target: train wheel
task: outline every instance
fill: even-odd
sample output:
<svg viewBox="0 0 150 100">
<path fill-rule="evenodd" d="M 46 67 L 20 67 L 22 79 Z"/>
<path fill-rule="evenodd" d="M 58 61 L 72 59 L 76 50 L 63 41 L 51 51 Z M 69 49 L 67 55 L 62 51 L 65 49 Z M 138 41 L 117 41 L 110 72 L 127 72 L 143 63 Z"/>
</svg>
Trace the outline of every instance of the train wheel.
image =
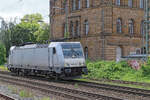
<svg viewBox="0 0 150 100">
<path fill-rule="evenodd" d="M 60 80 L 60 76 L 61 75 L 57 74 L 55 76 L 55 81 L 56 81 Z"/>
</svg>

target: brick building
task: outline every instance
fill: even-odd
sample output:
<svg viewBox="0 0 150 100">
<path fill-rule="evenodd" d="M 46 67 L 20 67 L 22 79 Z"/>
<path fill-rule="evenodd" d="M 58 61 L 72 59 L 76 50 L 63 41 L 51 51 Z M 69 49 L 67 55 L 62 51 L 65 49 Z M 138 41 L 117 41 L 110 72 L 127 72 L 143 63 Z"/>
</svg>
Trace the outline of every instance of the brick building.
<svg viewBox="0 0 150 100">
<path fill-rule="evenodd" d="M 51 0 L 50 1 L 51 6 L 50 7 L 51 14 L 50 12 L 51 20 L 51 36 L 55 39 L 56 39 L 64 37 L 66 23 L 65 6 L 66 4 L 68 9 L 67 10 L 68 14 L 67 19 L 67 24 L 69 32 L 69 37 L 72 38 L 70 41 L 80 41 L 82 44 L 85 52 L 85 56 L 91 59 L 117 60 L 118 59 L 122 56 L 126 56 L 130 54 L 131 53 L 139 52 L 141 50 L 142 46 L 142 39 L 141 37 L 143 33 L 143 29 L 144 9 L 144 4 L 143 0 L 66 0 L 67 1 L 65 4 L 65 0 Z"/>
</svg>

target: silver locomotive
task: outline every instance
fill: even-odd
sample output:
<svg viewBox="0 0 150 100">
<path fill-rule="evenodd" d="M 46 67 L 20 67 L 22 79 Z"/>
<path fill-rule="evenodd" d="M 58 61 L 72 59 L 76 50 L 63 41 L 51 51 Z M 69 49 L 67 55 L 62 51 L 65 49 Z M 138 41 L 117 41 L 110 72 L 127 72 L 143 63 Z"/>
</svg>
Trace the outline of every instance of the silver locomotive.
<svg viewBox="0 0 150 100">
<path fill-rule="evenodd" d="M 80 43 L 81 42 L 52 42 L 49 44 L 32 44 L 21 46 L 12 46 L 10 49 L 9 59 L 8 64 L 8 68 L 11 72 L 19 74 L 28 75 L 44 75 L 52 77 L 66 78 L 68 77 L 73 78 L 81 76 L 83 74 L 87 74 L 87 68 L 85 63 L 85 59 L 82 47 Z"/>
</svg>

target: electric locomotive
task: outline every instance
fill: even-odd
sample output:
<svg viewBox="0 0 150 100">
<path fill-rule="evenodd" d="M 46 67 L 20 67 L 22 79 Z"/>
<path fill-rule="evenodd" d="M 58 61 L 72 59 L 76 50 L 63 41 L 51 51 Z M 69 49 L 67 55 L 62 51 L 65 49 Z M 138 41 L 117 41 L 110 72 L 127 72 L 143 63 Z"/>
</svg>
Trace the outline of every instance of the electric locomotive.
<svg viewBox="0 0 150 100">
<path fill-rule="evenodd" d="M 13 73 L 16 73 L 20 75 L 43 75 L 52 77 L 67 78 L 74 78 L 79 77 L 83 74 L 87 74 L 87 67 L 86 67 L 84 54 L 82 46 L 80 43 L 81 42 L 52 42 L 49 44 L 31 44 L 20 46 L 12 46 L 10 49 L 9 59 L 7 68 Z"/>
</svg>

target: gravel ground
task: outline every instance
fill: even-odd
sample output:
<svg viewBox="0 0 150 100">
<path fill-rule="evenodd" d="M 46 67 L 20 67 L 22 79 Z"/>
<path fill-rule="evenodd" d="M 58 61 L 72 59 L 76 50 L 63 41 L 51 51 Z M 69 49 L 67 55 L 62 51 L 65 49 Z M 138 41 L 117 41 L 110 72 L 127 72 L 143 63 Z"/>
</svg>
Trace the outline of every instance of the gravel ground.
<svg viewBox="0 0 150 100">
<path fill-rule="evenodd" d="M 70 84 L 60 83 L 51 81 L 47 82 L 48 81 L 33 80 L 36 82 L 47 84 L 61 87 L 73 89 L 83 91 L 92 93 L 99 94 L 107 96 L 117 97 L 121 98 L 125 100 L 150 100 L 148 97 L 143 97 L 136 95 L 138 96 L 134 95 L 125 93 L 120 93 L 108 90 L 96 89 L 88 87 L 81 86 L 77 84 L 72 85 Z M 20 88 L 25 89 L 28 91 L 30 91 L 33 95 L 32 99 L 30 100 L 42 100 L 41 98 L 45 97 L 49 97 L 41 92 L 33 90 L 30 89 L 17 86 L 16 87 L 16 88 Z M 59 97 L 58 97 L 51 95 L 50 98 L 50 100 L 66 100 L 65 98 Z M 15 76 L 11 76 L 9 77 L 13 77 Z M 20 78 L 22 78 L 21 76 Z M 1 81 L 0 83 L 1 85 Z M 2 84 L 4 84 L 3 82 Z M 27 100 L 29 100 L 28 98 Z"/>
<path fill-rule="evenodd" d="M 18 100 L 67 100 L 65 98 L 59 97 L 53 95 L 49 95 L 49 96 L 45 94 L 42 92 L 33 90 L 29 88 L 25 88 L 21 86 L 18 86 L 3 82 L 0 82 L 0 92 L 10 96 L 11 97 L 16 98 Z M 21 90 L 28 92 L 29 94 L 30 92 L 32 96 L 30 97 L 25 97 L 27 98 L 20 97 L 19 92 L 19 91 L 23 91 Z M 12 88 L 13 86 L 13 89 L 10 89 L 10 86 Z M 2 100 L 1 97 L 0 100 Z"/>
</svg>

